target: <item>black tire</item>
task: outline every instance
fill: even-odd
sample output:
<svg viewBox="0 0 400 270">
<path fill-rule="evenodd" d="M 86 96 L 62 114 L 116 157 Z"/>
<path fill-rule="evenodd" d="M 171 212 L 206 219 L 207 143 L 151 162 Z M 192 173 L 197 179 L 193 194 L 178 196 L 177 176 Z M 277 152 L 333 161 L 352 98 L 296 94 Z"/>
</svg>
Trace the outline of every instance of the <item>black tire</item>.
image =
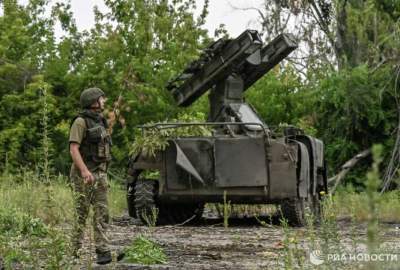
<svg viewBox="0 0 400 270">
<path fill-rule="evenodd" d="M 308 224 L 307 223 L 306 214 L 312 214 L 312 219 L 315 224 L 319 224 L 321 217 L 321 200 L 320 191 L 324 190 L 324 182 L 326 182 L 326 173 L 325 160 L 323 170 L 318 171 L 317 178 L 317 185 L 315 188 L 316 194 L 312 196 L 314 187 L 313 188 L 312 179 L 309 180 L 311 184 L 308 188 L 308 198 L 297 198 L 283 201 L 280 205 L 281 209 L 281 216 L 287 220 L 288 224 L 292 226 L 302 227 Z M 297 175 L 301 174 L 300 173 L 301 164 L 298 164 L 298 168 Z"/>
<path fill-rule="evenodd" d="M 322 212 L 321 209 L 321 197 L 318 190 L 317 189 L 317 194 L 311 197 L 311 211 L 313 215 L 314 224 L 318 225 L 319 224 L 320 224 Z"/>
<path fill-rule="evenodd" d="M 194 203 L 190 204 L 184 203 L 160 203 L 157 199 L 157 192 L 158 184 L 156 180 L 142 179 L 138 179 L 134 186 L 134 208 L 136 212 L 136 216 L 145 224 L 150 226 L 172 224 L 193 223 L 199 221 L 202 215 L 204 208 L 204 203 Z"/>
<path fill-rule="evenodd" d="M 153 225 L 153 226 L 157 224 L 158 214 L 158 209 L 155 201 L 156 189 L 156 181 L 147 179 L 139 179 L 135 182 L 134 189 L 134 208 L 136 212 L 136 216 L 146 225 Z"/>
<path fill-rule="evenodd" d="M 312 220 L 313 219 L 314 224 L 318 224 L 320 220 L 321 214 L 320 201 L 318 195 L 313 196 L 309 195 L 309 198 L 299 198 L 292 200 L 287 200 L 283 201 L 280 205 L 281 209 L 281 214 L 282 218 L 286 219 L 290 226 L 298 227 L 302 227 L 307 225 L 307 221 L 306 214 L 313 214 Z"/>
<path fill-rule="evenodd" d="M 306 205 L 307 203 L 305 199 L 301 198 L 296 199 L 292 200 L 287 200 L 283 201 L 280 205 L 282 218 L 284 218 L 290 226 L 292 226 L 301 227 L 306 225 L 306 217 L 305 219 Z"/>
</svg>

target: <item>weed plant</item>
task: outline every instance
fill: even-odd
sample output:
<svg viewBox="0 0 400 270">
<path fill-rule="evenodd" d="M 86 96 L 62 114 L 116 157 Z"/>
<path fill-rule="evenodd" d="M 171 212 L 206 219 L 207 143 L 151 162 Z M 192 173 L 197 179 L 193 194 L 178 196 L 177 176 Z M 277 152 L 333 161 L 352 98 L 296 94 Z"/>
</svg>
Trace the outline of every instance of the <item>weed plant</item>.
<svg viewBox="0 0 400 270">
<path fill-rule="evenodd" d="M 131 263 L 135 263 L 147 265 L 158 264 L 165 264 L 167 261 L 167 257 L 162 248 L 158 244 L 147 237 L 143 235 L 138 235 L 132 243 L 132 244 L 125 249 L 125 255 L 126 259 L 125 260 Z"/>
<path fill-rule="evenodd" d="M 231 214 L 231 205 L 230 201 L 227 201 L 227 192 L 228 191 L 224 190 L 223 199 L 224 199 L 223 210 L 223 218 L 224 220 L 223 225 L 224 223 L 224 228 L 228 228 L 229 224 L 229 218 Z"/>
<path fill-rule="evenodd" d="M 158 213 L 159 215 L 159 209 L 156 207 L 150 207 L 152 208 L 148 210 L 150 211 L 143 211 L 143 218 L 145 222 L 148 226 L 150 229 L 154 229 L 157 223 Z"/>
<path fill-rule="evenodd" d="M 68 248 L 68 240 L 64 232 L 48 225 L 43 222 L 40 218 L 36 218 L 15 209 L 10 209 L 0 208 L 0 254 L 2 254 L 6 269 L 13 269 L 17 268 L 28 269 L 39 269 L 44 267 L 46 269 L 62 269 L 66 267 L 67 263 L 66 256 Z"/>
</svg>

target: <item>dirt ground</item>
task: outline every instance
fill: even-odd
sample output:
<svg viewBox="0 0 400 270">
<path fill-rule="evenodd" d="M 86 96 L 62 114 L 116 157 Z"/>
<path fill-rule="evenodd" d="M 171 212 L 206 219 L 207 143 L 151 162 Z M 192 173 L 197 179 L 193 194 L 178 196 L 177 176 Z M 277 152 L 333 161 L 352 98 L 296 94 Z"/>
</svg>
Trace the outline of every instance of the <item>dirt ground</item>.
<svg viewBox="0 0 400 270">
<path fill-rule="evenodd" d="M 81 265 L 78 269 L 179 269 L 284 269 L 287 251 L 283 242 L 284 236 L 283 227 L 274 220 L 263 226 L 254 218 L 237 218 L 229 220 L 229 228 L 223 228 L 223 220 L 206 214 L 200 224 L 195 226 L 163 226 L 150 228 L 143 225 L 138 221 L 125 216 L 114 218 L 110 234 L 112 241 L 113 248 L 118 249 L 128 246 L 137 235 L 144 234 L 162 246 L 168 258 L 167 264 L 147 266 L 120 262 L 105 266 L 100 266 L 94 263 L 95 258 L 90 256 L 88 250 L 91 249 L 93 255 L 93 247 L 86 247 L 86 260 L 85 265 Z M 338 224 L 340 237 L 342 244 L 347 245 L 354 243 L 354 239 L 365 239 L 357 241 L 361 248 L 366 238 L 366 224 L 361 224 L 352 229 L 349 220 L 339 220 Z M 381 243 L 393 246 L 397 249 L 399 261 L 391 266 L 387 264 L 380 269 L 400 269 L 400 237 L 399 224 L 383 224 L 384 230 L 381 236 Z M 309 245 L 305 237 L 307 233 L 305 228 L 293 228 L 289 230 L 299 239 L 297 250 L 302 250 L 305 260 L 305 265 L 302 269 L 312 269 L 316 268 L 309 263 Z"/>
</svg>

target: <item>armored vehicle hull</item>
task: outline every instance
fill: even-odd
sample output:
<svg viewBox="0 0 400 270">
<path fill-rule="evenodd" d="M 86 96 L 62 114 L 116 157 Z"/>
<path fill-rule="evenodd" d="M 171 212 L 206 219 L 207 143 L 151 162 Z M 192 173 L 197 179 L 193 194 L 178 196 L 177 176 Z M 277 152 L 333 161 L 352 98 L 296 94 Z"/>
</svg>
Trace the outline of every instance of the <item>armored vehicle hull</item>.
<svg viewBox="0 0 400 270">
<path fill-rule="evenodd" d="M 159 152 L 153 157 L 138 155 L 130 163 L 128 187 L 128 202 L 131 215 L 139 217 L 148 224 L 148 217 L 157 213 L 156 219 L 158 224 L 174 223 L 181 223 L 191 218 L 198 218 L 205 203 L 224 203 L 224 197 L 232 203 L 249 204 L 280 204 L 282 212 L 292 225 L 304 225 L 304 215 L 307 208 L 317 216 L 319 215 L 319 199 L 321 191 L 327 192 L 326 170 L 323 155 L 323 145 L 321 141 L 309 136 L 298 134 L 279 138 L 270 138 L 264 135 L 252 137 L 246 136 L 235 136 L 189 137 L 170 140 L 165 150 Z M 158 171 L 159 179 L 147 179 L 142 176 L 147 171 Z"/>
</svg>

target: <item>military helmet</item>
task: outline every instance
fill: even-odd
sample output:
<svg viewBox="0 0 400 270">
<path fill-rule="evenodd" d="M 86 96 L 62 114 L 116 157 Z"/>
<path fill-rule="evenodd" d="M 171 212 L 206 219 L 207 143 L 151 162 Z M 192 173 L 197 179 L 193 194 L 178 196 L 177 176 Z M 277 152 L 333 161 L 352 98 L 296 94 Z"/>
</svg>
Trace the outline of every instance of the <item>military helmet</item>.
<svg viewBox="0 0 400 270">
<path fill-rule="evenodd" d="M 80 103 L 82 108 L 87 108 L 89 107 L 98 100 L 98 98 L 105 95 L 105 93 L 99 88 L 87 88 L 89 89 L 85 89 L 81 94 L 80 99 Z"/>
</svg>

